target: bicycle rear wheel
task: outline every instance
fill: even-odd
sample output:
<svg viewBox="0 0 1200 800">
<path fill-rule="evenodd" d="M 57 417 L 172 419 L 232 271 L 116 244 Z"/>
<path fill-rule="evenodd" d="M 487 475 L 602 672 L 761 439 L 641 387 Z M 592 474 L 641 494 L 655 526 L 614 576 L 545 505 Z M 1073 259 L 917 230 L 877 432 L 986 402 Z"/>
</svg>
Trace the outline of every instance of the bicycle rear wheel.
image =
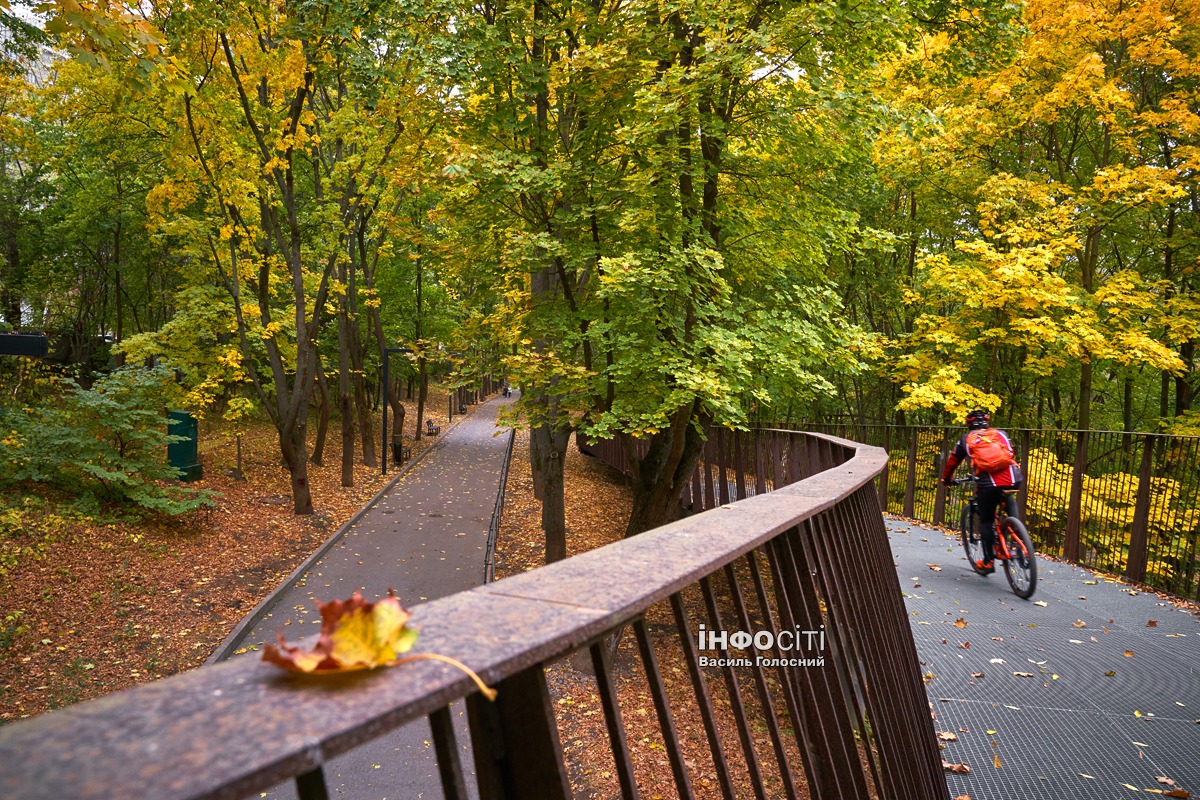
<svg viewBox="0 0 1200 800">
<path fill-rule="evenodd" d="M 1005 574 L 1012 590 L 1017 596 L 1026 599 L 1033 595 L 1037 585 L 1037 568 L 1035 551 L 1028 533 L 1023 523 L 1014 517 L 1006 517 L 1002 523 L 1011 557 L 1004 562 Z"/>
<path fill-rule="evenodd" d="M 976 531 L 974 520 L 969 503 L 963 506 L 960 518 L 960 532 L 965 553 L 969 564 L 976 573 L 982 575 L 990 574 L 976 566 L 983 558 L 983 548 L 982 541 Z"/>
</svg>

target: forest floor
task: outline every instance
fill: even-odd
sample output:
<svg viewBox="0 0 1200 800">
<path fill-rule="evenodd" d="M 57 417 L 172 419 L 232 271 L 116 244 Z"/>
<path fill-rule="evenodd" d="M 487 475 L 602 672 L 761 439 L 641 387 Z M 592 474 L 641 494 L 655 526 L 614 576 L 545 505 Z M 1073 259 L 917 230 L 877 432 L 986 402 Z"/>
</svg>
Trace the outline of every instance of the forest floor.
<svg viewBox="0 0 1200 800">
<path fill-rule="evenodd" d="M 200 424 L 200 451 L 204 479 L 188 485 L 217 492 L 216 507 L 176 517 L 146 516 L 111 509 L 81 510 L 74 497 L 36 487 L 0 499 L 0 724 L 56 709 L 199 666 L 224 639 L 236 623 L 398 473 L 389 456 L 389 477 L 381 476 L 379 468 L 356 465 L 354 488 L 341 487 L 341 432 L 336 420 L 329 421 L 323 465 L 308 465 L 316 514 L 300 517 L 293 515 L 289 475 L 280 460 L 277 436 L 269 422 L 255 424 L 242 434 L 242 480 L 236 479 L 237 439 L 219 425 Z M 446 395 L 431 390 L 426 412 L 435 425 L 447 425 Z M 405 437 L 415 457 L 437 439 Z M 416 424 L 416 400 L 406 402 L 406 433 Z"/>
</svg>

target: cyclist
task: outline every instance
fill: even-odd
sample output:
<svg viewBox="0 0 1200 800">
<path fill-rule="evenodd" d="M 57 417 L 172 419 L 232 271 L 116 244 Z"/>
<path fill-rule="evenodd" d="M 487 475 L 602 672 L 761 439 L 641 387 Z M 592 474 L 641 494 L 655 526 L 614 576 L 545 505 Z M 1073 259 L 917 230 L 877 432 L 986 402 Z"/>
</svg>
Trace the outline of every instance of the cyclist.
<svg viewBox="0 0 1200 800">
<path fill-rule="evenodd" d="M 994 572 L 994 559 L 995 517 L 997 507 L 1005 499 L 1005 492 L 1019 489 L 1023 476 L 1020 465 L 1015 461 L 1013 447 L 1004 431 L 990 428 L 991 414 L 987 409 L 978 409 L 967 414 L 965 420 L 968 430 L 961 438 L 947 460 L 942 475 L 942 484 L 949 485 L 958 464 L 969 457 L 976 474 L 976 500 L 978 511 L 978 531 L 983 547 L 983 560 L 974 565 L 986 575 Z"/>
</svg>

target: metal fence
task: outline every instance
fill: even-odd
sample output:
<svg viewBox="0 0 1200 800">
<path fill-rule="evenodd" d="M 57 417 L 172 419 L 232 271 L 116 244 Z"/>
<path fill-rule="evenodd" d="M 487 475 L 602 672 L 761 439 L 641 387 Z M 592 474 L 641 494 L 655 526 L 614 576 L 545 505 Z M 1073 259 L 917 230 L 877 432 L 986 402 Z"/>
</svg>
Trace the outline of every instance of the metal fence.
<svg viewBox="0 0 1200 800">
<path fill-rule="evenodd" d="M 255 658 L 241 657 L 0 729 L 0 796 L 31 798 L 206 798 L 247 796 L 294 776 L 300 798 L 326 797 L 323 763 L 423 715 L 429 718 L 445 798 L 468 796 L 447 703 L 466 697 L 479 797 L 565 800 L 572 795 L 545 673 L 546 664 L 579 650 L 590 654 L 609 737 L 609 751 L 596 753 L 594 767 L 609 761 L 625 798 L 637 796 L 634 762 L 617 699 L 609 644 L 620 630 L 631 630 L 639 653 L 630 666 L 645 680 L 678 796 L 720 793 L 722 797 L 943 798 L 948 796 L 915 650 L 873 483 L 886 463 L 883 451 L 815 434 L 768 431 L 715 436 L 690 490 L 694 510 L 758 494 L 562 562 L 416 607 L 412 621 L 423 630 L 417 647 L 462 660 L 500 691 L 490 704 L 461 673 L 429 661 L 312 681 L 287 677 Z M 680 739 L 700 739 L 712 757 L 689 763 Z M 682 676 L 683 697 L 663 688 Z M 747 657 L 745 666 L 704 661 Z M 751 644 L 728 633 L 756 631 Z M 758 642 L 761 631 L 771 631 L 772 644 Z M 681 670 L 659 668 L 666 658 Z"/>
<path fill-rule="evenodd" d="M 1200 599 L 1200 438 L 1160 434 L 1046 429 L 1007 429 L 1027 478 L 1018 498 L 1020 510 L 1039 549 L 1054 556 L 1146 584 L 1181 597 Z M 877 482 L 881 504 L 887 511 L 933 523 L 957 526 L 964 490 L 939 486 L 942 465 L 964 431 L 962 427 L 895 426 L 854 424 L 805 426 L 885 448 L 891 459 Z"/>
</svg>

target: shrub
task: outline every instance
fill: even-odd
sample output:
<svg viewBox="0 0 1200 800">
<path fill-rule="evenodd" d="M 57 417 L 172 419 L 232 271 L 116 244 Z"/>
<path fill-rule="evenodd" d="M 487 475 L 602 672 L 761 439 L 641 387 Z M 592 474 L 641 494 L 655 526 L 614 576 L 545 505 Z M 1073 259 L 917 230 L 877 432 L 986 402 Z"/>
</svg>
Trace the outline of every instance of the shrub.
<svg viewBox="0 0 1200 800">
<path fill-rule="evenodd" d="M 57 406 L 7 410 L 0 418 L 0 480 L 47 482 L 75 492 L 96 494 L 100 499 L 128 500 L 142 507 L 171 514 L 184 513 L 212 503 L 210 492 L 163 484 L 178 478 L 180 473 L 166 463 L 166 446 L 182 438 L 168 434 L 164 408 L 175 392 L 173 374 L 167 370 L 129 367 L 103 377 L 86 390 L 72 381 L 63 381 L 64 391 Z"/>
</svg>

